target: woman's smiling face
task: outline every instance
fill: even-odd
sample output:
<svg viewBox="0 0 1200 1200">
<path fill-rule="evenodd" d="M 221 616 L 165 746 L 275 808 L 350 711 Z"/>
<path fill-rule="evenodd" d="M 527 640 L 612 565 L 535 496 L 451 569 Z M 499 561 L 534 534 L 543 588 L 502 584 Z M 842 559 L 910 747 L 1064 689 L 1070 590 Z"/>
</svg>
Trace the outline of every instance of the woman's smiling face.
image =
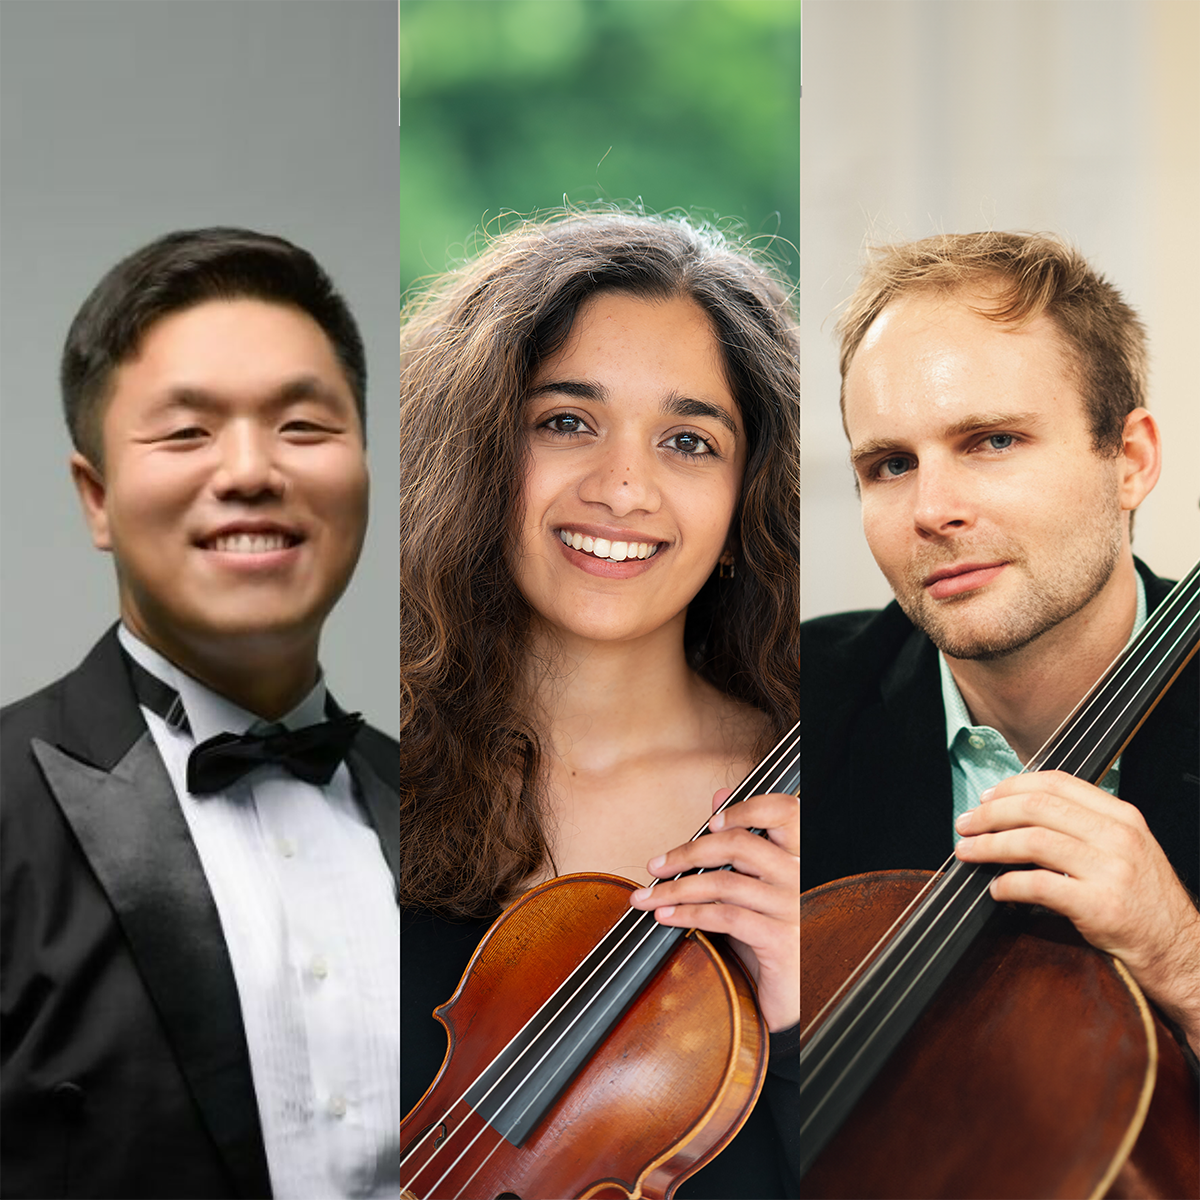
<svg viewBox="0 0 1200 1200">
<path fill-rule="evenodd" d="M 595 294 L 581 308 L 563 348 L 543 362 L 532 381 L 524 413 L 527 453 L 519 543 L 512 561 L 517 586 L 543 621 L 561 634 L 598 641 L 632 640 L 649 634 L 682 617 L 725 549 L 740 490 L 746 457 L 745 434 L 710 319 L 691 299 L 649 300 L 619 291 Z"/>
</svg>

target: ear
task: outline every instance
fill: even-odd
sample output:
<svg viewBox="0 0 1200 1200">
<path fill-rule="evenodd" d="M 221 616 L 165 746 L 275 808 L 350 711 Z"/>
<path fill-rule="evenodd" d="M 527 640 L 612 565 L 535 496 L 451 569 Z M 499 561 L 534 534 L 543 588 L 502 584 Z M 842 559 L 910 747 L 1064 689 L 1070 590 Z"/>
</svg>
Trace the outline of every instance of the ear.
<svg viewBox="0 0 1200 1200">
<path fill-rule="evenodd" d="M 106 486 L 101 472 L 82 454 L 75 452 L 70 457 L 70 470 L 94 544 L 99 550 L 112 550 L 106 504 Z"/>
<path fill-rule="evenodd" d="M 1120 502 L 1122 509 L 1131 511 L 1137 508 L 1156 484 L 1161 470 L 1161 437 L 1156 421 L 1145 408 L 1137 408 L 1128 415 L 1124 423 L 1122 453 L 1119 463 Z"/>
</svg>

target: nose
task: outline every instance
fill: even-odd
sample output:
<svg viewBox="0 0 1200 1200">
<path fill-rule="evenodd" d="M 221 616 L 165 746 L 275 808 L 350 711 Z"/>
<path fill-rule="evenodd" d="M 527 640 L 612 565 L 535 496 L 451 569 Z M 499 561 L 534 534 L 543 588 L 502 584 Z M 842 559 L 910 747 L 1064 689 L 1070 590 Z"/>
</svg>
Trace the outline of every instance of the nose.
<svg viewBox="0 0 1200 1200">
<path fill-rule="evenodd" d="M 652 512 L 657 510 L 661 502 L 657 460 L 652 447 L 639 445 L 634 437 L 614 439 L 597 447 L 589 458 L 586 471 L 579 484 L 579 497 L 586 502 L 605 505 L 615 517 L 633 512 Z"/>
<path fill-rule="evenodd" d="M 222 499 L 257 500 L 281 495 L 284 488 L 284 480 L 274 453 L 274 438 L 269 430 L 263 429 L 251 422 L 233 422 L 222 430 L 217 445 L 219 460 L 212 482 L 213 491 Z"/>
<path fill-rule="evenodd" d="M 914 507 L 914 523 L 918 533 L 925 538 L 937 538 L 956 535 L 971 527 L 975 516 L 967 479 L 954 461 L 941 461 L 935 456 L 923 458 L 917 468 Z"/>
</svg>

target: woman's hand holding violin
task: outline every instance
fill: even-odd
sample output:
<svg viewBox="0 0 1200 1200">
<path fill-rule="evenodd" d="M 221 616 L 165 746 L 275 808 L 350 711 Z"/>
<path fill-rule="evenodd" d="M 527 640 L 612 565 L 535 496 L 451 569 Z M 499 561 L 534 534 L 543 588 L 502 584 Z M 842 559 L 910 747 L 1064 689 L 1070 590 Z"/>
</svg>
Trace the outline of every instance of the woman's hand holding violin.
<svg viewBox="0 0 1200 1200">
<path fill-rule="evenodd" d="M 664 881 L 632 893 L 632 907 L 655 911 L 656 920 L 663 924 L 725 934 L 757 984 L 759 1005 L 770 1032 L 777 1032 L 797 1024 L 800 1018 L 799 983 L 800 942 L 799 803 L 796 797 L 783 794 L 758 795 L 713 816 L 709 834 L 678 847 L 648 863 L 649 872 Z M 732 871 L 711 870 L 676 880 L 671 877 L 694 868 L 717 868 L 730 864 Z M 732 789 L 720 789 L 713 798 L 714 810 L 728 797 Z M 751 833 L 750 829 L 764 829 L 767 838 Z"/>
</svg>

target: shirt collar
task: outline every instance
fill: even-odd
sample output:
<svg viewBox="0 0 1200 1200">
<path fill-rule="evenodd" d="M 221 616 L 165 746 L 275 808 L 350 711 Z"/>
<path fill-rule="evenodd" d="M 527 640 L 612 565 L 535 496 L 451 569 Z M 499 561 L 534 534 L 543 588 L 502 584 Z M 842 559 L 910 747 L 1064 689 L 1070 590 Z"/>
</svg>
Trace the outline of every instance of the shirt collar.
<svg viewBox="0 0 1200 1200">
<path fill-rule="evenodd" d="M 186 673 L 140 639 L 121 622 L 118 629 L 118 637 L 124 650 L 146 670 L 179 693 L 194 740 L 198 743 L 222 733 L 242 734 L 255 727 L 257 731 L 279 725 L 295 730 L 325 720 L 326 685 L 322 674 L 313 688 L 301 702 L 278 721 L 267 722 L 214 691 Z"/>
<path fill-rule="evenodd" d="M 960 732 L 983 728 L 972 725 L 967 707 L 950 669 L 945 655 L 939 652 L 938 659 L 946 727 L 946 747 L 952 749 Z M 1140 574 L 1135 571 L 1137 594 L 1135 621 L 1130 635 L 1129 642 L 1139 633 L 1147 618 L 1147 603 L 1144 584 Z"/>
</svg>

